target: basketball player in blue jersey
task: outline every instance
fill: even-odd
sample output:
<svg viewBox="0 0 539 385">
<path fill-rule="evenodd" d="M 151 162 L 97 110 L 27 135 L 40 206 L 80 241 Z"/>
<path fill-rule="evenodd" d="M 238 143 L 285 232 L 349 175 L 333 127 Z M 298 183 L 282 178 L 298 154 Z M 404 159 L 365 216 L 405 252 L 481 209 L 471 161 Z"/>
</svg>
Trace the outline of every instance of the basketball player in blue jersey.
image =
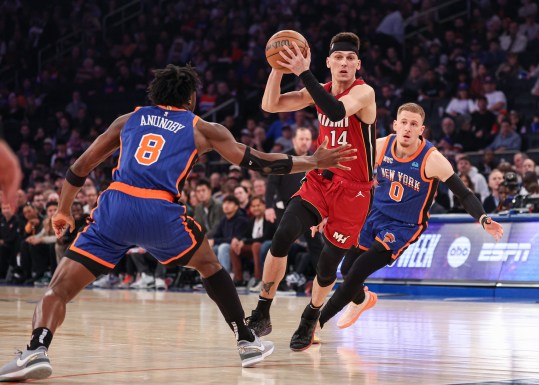
<svg viewBox="0 0 539 385">
<path fill-rule="evenodd" d="M 374 306 L 377 300 L 376 294 L 368 291 L 363 283 L 371 274 L 396 260 L 410 244 L 414 243 L 427 228 L 430 209 L 439 181 L 444 182 L 459 199 L 469 214 L 473 216 L 492 237 L 498 240 L 504 235 L 502 226 L 487 216 L 481 203 L 472 191 L 465 187 L 460 178 L 456 175 L 450 162 L 429 142 L 422 137 L 425 114 L 421 106 L 414 103 L 407 103 L 400 106 L 393 127 L 396 133 L 383 138 L 379 138 L 376 142 L 378 186 L 375 190 L 373 206 L 359 237 L 359 248 L 354 248 L 348 251 L 342 265 L 341 270 L 345 278 L 323 309 L 319 321 L 321 327 L 348 304 L 347 308 L 337 323 L 339 328 L 349 327 L 356 321 L 362 312 Z"/>
<path fill-rule="evenodd" d="M 336 167 L 347 170 L 341 163 L 355 159 L 356 150 L 344 145 L 336 149 L 327 149 L 327 142 L 312 156 L 291 156 L 283 154 L 264 154 L 236 142 L 230 132 L 222 125 L 206 122 L 193 114 L 199 80 L 193 68 L 168 65 L 165 69 L 157 70 L 148 90 L 149 98 L 154 105 L 140 108 L 131 113 L 119 117 L 81 156 L 68 170 L 61 194 L 58 211 L 52 219 L 56 235 L 60 237 L 67 229 L 74 230 L 74 220 L 70 211 L 73 200 L 91 171 L 120 148 L 119 164 L 113 171 L 113 183 L 101 195 L 96 208 L 91 214 L 88 225 L 77 237 L 58 266 L 47 290 L 34 311 L 32 337 L 27 349 L 17 358 L 0 369 L 0 381 L 8 381 L 45 378 L 52 372 L 47 352 L 54 333 L 64 320 L 67 304 L 84 288 L 102 274 L 107 274 L 134 244 L 150 252 L 161 264 L 186 266 L 195 269 L 200 273 L 208 295 L 215 301 L 229 326 L 234 331 L 243 368 L 261 361 L 273 351 L 273 343 L 266 341 L 262 342 L 245 325 L 244 312 L 230 275 L 220 265 L 198 223 L 185 215 L 185 206 L 177 203 L 184 183 L 199 154 L 215 150 L 231 163 L 269 174 L 281 174 L 303 172 L 316 168 Z"/>
</svg>

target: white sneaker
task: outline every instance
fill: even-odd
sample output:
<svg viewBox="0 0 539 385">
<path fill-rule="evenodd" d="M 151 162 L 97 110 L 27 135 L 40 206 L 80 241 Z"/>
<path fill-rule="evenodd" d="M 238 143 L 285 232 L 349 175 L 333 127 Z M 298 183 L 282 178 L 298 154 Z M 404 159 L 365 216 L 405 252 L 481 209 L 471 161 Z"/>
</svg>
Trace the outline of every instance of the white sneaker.
<svg viewBox="0 0 539 385">
<path fill-rule="evenodd" d="M 130 289 L 153 289 L 155 286 L 155 280 L 153 276 L 143 273 L 142 273 L 140 278 L 137 281 L 130 285 Z"/>
<path fill-rule="evenodd" d="M 101 288 L 111 288 L 112 286 L 110 276 L 109 274 L 105 275 L 93 282 L 92 287 Z"/>
<path fill-rule="evenodd" d="M 242 340 L 237 343 L 239 353 L 242 365 L 244 368 L 253 366 L 258 363 L 262 361 L 274 351 L 274 346 L 273 342 L 269 341 L 264 341 L 260 340 L 258 336 L 254 335 L 256 339 L 252 342 Z"/>
<path fill-rule="evenodd" d="M 166 290 L 167 288 L 166 284 L 164 279 L 160 278 L 155 278 L 155 289 L 158 290 Z"/>
</svg>

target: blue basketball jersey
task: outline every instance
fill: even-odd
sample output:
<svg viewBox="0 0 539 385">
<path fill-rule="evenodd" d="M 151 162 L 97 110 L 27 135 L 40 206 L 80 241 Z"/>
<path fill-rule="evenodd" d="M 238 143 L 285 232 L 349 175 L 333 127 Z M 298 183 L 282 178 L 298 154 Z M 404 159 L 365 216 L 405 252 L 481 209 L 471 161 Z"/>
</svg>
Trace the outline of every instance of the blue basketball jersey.
<svg viewBox="0 0 539 385">
<path fill-rule="evenodd" d="M 179 198 L 185 180 L 191 168 L 198 158 L 194 137 L 194 126 L 199 118 L 190 111 L 177 109 L 173 107 L 155 106 L 139 107 L 127 121 L 122 130 L 121 137 L 120 155 L 117 166 L 113 171 L 113 177 L 114 181 L 141 188 L 168 191 Z"/>
<path fill-rule="evenodd" d="M 378 165 L 377 174 L 378 186 L 375 190 L 374 199 L 374 206 L 385 215 L 405 223 L 416 224 L 424 224 L 428 221 L 430 208 L 438 185 L 438 179 L 428 179 L 425 174 L 425 161 L 432 151 L 436 150 L 433 144 L 424 139 L 416 153 L 405 159 L 398 158 L 395 154 L 394 149 L 396 142 L 396 134 L 388 136 L 382 152 L 378 157 Z"/>
</svg>

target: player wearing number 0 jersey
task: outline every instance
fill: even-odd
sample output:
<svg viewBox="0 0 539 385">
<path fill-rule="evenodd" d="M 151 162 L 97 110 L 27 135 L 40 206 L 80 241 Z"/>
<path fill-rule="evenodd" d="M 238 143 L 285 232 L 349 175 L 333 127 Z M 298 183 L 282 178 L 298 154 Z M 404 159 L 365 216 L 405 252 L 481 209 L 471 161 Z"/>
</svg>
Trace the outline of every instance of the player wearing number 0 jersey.
<svg viewBox="0 0 539 385">
<path fill-rule="evenodd" d="M 340 163 L 355 160 L 355 150 L 344 146 L 329 150 L 324 142 L 313 156 L 290 156 L 283 154 L 264 154 L 237 142 L 225 126 L 198 119 L 193 113 L 199 79 L 193 68 L 168 65 L 165 69 L 155 70 L 155 77 L 148 88 L 149 98 L 155 106 L 144 107 L 116 119 L 69 168 L 63 185 L 57 213 L 51 219 L 57 237 L 62 236 L 68 227 L 74 230 L 74 220 L 71 214 L 72 203 L 88 175 L 93 169 L 119 149 L 121 153 L 118 166 L 114 171 L 114 182 L 101 195 L 87 227 L 79 234 L 56 269 L 46 293 L 37 305 L 34 313 L 32 338 L 27 348 L 19 357 L 0 368 L 0 382 L 44 378 L 53 373 L 47 351 L 56 330 L 65 318 L 67 304 L 84 288 L 98 276 L 109 272 L 133 244 L 143 247 L 162 263 L 169 265 L 177 264 L 195 269 L 199 272 L 208 295 L 215 301 L 237 340 L 237 347 L 243 367 L 251 366 L 261 361 L 273 352 L 273 343 L 260 340 L 245 324 L 245 315 L 230 275 L 222 268 L 202 232 L 200 225 L 185 215 L 185 207 L 177 202 L 185 179 L 198 155 L 214 149 L 232 163 L 260 172 L 280 174 L 303 172 L 316 168 L 339 167 Z M 222 350 L 216 346 L 216 355 Z"/>
<path fill-rule="evenodd" d="M 360 235 L 359 246 L 348 251 L 341 267 L 345 279 L 322 310 L 319 320 L 321 327 L 349 303 L 350 304 L 337 323 L 338 327 L 344 328 L 353 324 L 362 312 L 374 306 L 377 300 L 376 295 L 363 286 L 365 279 L 374 272 L 391 263 L 402 254 L 411 243 L 416 242 L 428 225 L 429 211 L 439 181 L 445 183 L 459 198 L 467 212 L 480 222 L 484 229 L 498 241 L 503 235 L 503 227 L 486 215 L 481 203 L 472 191 L 466 188 L 454 171 L 449 161 L 429 142 L 422 137 L 425 114 L 421 106 L 414 103 L 406 103 L 399 108 L 393 127 L 396 133 L 387 137 L 377 139 L 377 178 L 379 185 L 375 190 L 373 206 Z"/>
</svg>

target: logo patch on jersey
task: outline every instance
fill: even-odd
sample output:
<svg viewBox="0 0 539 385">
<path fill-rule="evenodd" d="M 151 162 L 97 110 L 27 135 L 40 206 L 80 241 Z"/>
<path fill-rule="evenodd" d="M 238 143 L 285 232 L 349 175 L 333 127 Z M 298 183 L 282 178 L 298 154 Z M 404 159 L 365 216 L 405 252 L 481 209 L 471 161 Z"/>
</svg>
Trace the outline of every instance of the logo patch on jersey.
<svg viewBox="0 0 539 385">
<path fill-rule="evenodd" d="M 355 197 L 357 198 L 358 197 L 364 197 L 364 194 L 363 196 L 362 191 L 359 191 Z"/>
<path fill-rule="evenodd" d="M 325 115 L 321 113 L 318 113 L 318 118 L 319 122 L 322 126 L 329 127 L 340 127 L 342 128 L 349 127 L 349 117 L 345 117 L 345 118 L 337 122 L 333 122 Z"/>
<path fill-rule="evenodd" d="M 411 168 L 415 169 L 419 169 L 419 163 L 414 161 L 415 162 L 412 162 Z"/>
<path fill-rule="evenodd" d="M 337 232 L 334 232 L 333 237 L 336 241 L 342 244 L 344 244 L 350 236 L 344 236 L 344 235 Z"/>
<path fill-rule="evenodd" d="M 393 162 L 393 158 L 386 156 L 384 156 L 383 161 L 387 163 L 392 164 Z"/>
<path fill-rule="evenodd" d="M 396 239 L 394 235 L 394 234 L 387 232 L 384 236 L 384 237 L 383 241 L 387 243 L 393 243 L 397 240 Z"/>
</svg>

